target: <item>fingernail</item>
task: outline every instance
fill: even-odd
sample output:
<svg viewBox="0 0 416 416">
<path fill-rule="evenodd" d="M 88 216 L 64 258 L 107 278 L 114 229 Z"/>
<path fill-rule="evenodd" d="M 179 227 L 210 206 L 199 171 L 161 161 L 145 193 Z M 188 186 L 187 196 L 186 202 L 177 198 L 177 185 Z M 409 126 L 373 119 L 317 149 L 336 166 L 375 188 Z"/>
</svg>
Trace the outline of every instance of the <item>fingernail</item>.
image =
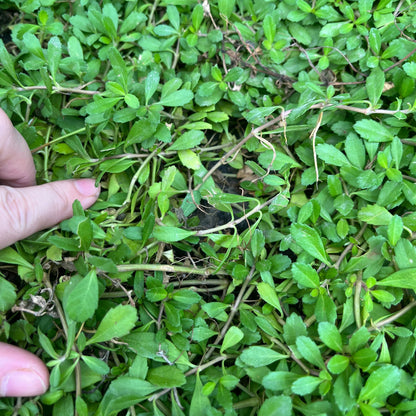
<svg viewBox="0 0 416 416">
<path fill-rule="evenodd" d="M 34 371 L 30 369 L 21 369 L 7 373 L 0 381 L 0 397 L 25 397 L 41 395 L 48 389 L 41 377 Z"/>
<path fill-rule="evenodd" d="M 95 180 L 93 179 L 81 179 L 75 181 L 75 186 L 80 193 L 85 196 L 93 196 L 97 195 L 99 191 L 99 187 L 95 187 Z"/>
</svg>

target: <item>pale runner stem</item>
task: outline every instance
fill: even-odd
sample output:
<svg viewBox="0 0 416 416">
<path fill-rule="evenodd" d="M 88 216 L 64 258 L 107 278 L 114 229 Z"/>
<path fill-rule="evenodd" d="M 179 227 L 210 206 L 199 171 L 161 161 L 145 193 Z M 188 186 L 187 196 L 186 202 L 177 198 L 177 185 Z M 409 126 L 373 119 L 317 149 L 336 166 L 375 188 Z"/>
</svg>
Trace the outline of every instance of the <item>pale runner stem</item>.
<svg viewBox="0 0 416 416">
<path fill-rule="evenodd" d="M 257 206 L 247 213 L 240 218 L 229 222 L 223 225 L 209 229 L 197 231 L 195 235 L 198 236 L 203 236 L 209 234 L 226 229 L 235 227 L 237 225 L 246 220 L 251 216 L 272 203 L 276 196 L 269 200 Z"/>
<path fill-rule="evenodd" d="M 380 328 L 393 322 L 416 306 L 416 301 L 413 301 L 410 303 L 402 309 L 389 317 L 385 319 L 380 321 L 368 329 L 371 330 L 369 331 L 381 329 Z"/>
<path fill-rule="evenodd" d="M 317 159 L 316 148 L 316 140 L 317 134 L 321 125 L 323 116 L 323 112 L 322 110 L 319 114 L 318 119 L 316 125 L 309 136 L 312 141 L 313 154 L 315 171 L 316 181 L 316 186 L 318 189 L 319 176 L 319 172 Z"/>
<path fill-rule="evenodd" d="M 355 283 L 354 304 L 354 315 L 357 328 L 361 328 L 362 324 L 361 319 L 361 297 L 360 299 L 361 294 L 362 282 L 362 277 L 360 273 Z"/>
<path fill-rule="evenodd" d="M 43 281 L 46 287 L 52 291 L 54 299 L 55 306 L 57 310 L 65 336 L 68 342 L 68 327 L 63 309 L 59 300 L 56 295 L 48 276 L 45 272 Z M 76 397 L 81 397 L 81 373 L 80 362 L 78 358 L 75 367 L 75 377 Z M 72 347 L 72 350 L 78 353 L 75 343 Z M 78 416 L 78 412 L 75 410 L 75 416 Z"/>
<path fill-rule="evenodd" d="M 179 266 L 163 264 L 124 264 L 117 266 L 117 270 L 120 272 L 145 271 L 159 271 L 177 273 L 196 274 L 205 276 L 209 276 L 217 269 L 213 268 L 199 268 L 183 266 Z M 221 274 L 219 271 L 217 274 Z"/>
<path fill-rule="evenodd" d="M 231 308 L 228 318 L 221 331 L 214 342 L 213 345 L 207 353 L 203 358 L 203 359 L 207 360 L 212 354 L 215 350 L 215 346 L 223 339 L 231 324 L 234 317 L 237 312 L 244 294 L 254 275 L 255 270 L 255 266 L 253 266 L 250 271 L 246 278 L 234 303 Z"/>
<path fill-rule="evenodd" d="M 86 130 L 85 126 L 84 128 L 82 128 L 64 135 L 59 137 L 44 144 L 38 147 L 31 150 L 32 153 L 35 153 L 40 150 L 48 146 L 50 146 L 71 136 L 84 132 Z"/>
<path fill-rule="evenodd" d="M 102 93 L 99 91 L 84 90 L 84 89 L 77 88 L 61 87 L 53 86 L 51 87 L 52 91 L 60 93 L 75 93 L 79 94 L 94 95 Z M 48 87 L 42 85 L 38 85 L 36 86 L 18 87 L 13 89 L 20 92 L 38 90 L 48 90 Z"/>
<path fill-rule="evenodd" d="M 351 249 L 353 248 L 354 244 L 355 243 L 349 243 L 339 257 L 337 261 L 334 265 L 334 268 L 338 270 L 343 260 Z M 355 238 L 355 240 L 359 240 L 362 236 L 364 233 L 366 229 L 368 224 L 366 222 Z"/>
<path fill-rule="evenodd" d="M 246 142 L 259 133 L 264 130 L 272 126 L 277 123 L 283 118 L 293 110 L 289 110 L 283 113 L 287 113 L 286 115 L 282 114 L 266 123 L 254 129 L 244 138 L 228 152 L 207 172 L 203 178 L 201 183 L 195 187 L 194 191 L 197 191 L 213 173 L 215 171 L 223 164 L 224 164 L 229 157 L 237 155 L 236 154 Z"/>
</svg>

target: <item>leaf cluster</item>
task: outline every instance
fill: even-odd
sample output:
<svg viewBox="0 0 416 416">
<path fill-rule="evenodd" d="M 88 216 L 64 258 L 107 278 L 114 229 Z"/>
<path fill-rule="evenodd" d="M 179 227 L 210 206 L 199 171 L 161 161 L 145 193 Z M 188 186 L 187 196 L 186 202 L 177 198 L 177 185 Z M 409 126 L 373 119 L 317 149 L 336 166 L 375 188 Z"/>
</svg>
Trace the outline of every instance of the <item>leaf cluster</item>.
<svg viewBox="0 0 416 416">
<path fill-rule="evenodd" d="M 415 84 L 415 4 L 401 1 L 214 0 L 97 1 L 9 0 L 0 5 L 11 17 L 9 38 L 0 39 L 0 103 L 31 147 L 40 183 L 75 177 L 95 177 L 103 189 L 98 201 L 86 212 L 76 201 L 72 218 L 0 252 L 0 339 L 39 353 L 51 370 L 51 388 L 43 397 L 27 400 L 0 399 L 0 414 L 105 416 L 122 415 L 350 415 L 413 415 L 416 409 L 414 380 L 415 358 L 416 223 Z"/>
</svg>

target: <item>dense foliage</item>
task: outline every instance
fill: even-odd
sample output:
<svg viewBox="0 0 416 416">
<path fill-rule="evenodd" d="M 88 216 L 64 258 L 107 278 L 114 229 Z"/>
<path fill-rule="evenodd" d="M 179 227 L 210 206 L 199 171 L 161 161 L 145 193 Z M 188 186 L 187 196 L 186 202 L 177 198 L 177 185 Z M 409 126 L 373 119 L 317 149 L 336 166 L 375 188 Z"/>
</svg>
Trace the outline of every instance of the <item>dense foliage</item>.
<svg viewBox="0 0 416 416">
<path fill-rule="evenodd" d="M 74 203 L 74 217 L 0 252 L 0 339 L 38 353 L 51 369 L 51 391 L 36 399 L 0 399 L 1 415 L 212 415 L 416 415 L 414 291 L 416 287 L 416 156 L 415 151 L 416 5 L 408 1 L 276 0 L 103 0 L 9 0 L 0 2 L 0 103 L 29 143 L 37 166 L 39 183 L 73 177 L 95 177 L 103 189 L 98 202 L 86 212 Z"/>
</svg>

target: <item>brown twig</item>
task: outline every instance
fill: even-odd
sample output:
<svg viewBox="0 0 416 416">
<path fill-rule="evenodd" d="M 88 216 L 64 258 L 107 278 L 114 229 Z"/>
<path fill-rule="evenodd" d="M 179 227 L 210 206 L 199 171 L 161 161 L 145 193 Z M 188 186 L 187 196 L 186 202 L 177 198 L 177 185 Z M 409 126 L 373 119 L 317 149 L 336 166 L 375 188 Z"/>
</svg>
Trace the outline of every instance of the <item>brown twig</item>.
<svg viewBox="0 0 416 416">
<path fill-rule="evenodd" d="M 409 57 L 416 53 L 416 48 L 415 48 L 408 54 L 403 58 L 393 64 L 387 68 L 386 68 L 382 71 L 387 72 L 393 68 L 401 64 L 406 61 Z"/>
</svg>

